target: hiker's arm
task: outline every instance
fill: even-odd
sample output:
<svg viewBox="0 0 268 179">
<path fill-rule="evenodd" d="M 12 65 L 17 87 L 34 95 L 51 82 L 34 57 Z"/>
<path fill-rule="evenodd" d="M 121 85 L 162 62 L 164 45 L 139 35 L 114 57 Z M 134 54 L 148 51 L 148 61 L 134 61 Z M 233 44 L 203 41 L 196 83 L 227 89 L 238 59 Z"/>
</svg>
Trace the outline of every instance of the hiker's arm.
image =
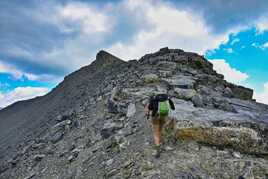
<svg viewBox="0 0 268 179">
<path fill-rule="evenodd" d="M 149 103 L 147 103 L 144 108 L 144 110 L 145 114 L 149 113 Z"/>
<path fill-rule="evenodd" d="M 145 114 L 147 120 L 149 120 L 150 116 L 149 104 L 148 102 L 145 106 L 144 110 Z"/>
<path fill-rule="evenodd" d="M 146 104 L 144 110 L 148 120 L 149 117 L 150 115 L 150 112 L 152 112 L 153 108 L 153 102 L 152 97 L 151 97 Z"/>
<path fill-rule="evenodd" d="M 170 99 L 168 99 L 169 101 L 170 106 L 172 110 L 175 110 L 175 106 L 172 100 Z"/>
<path fill-rule="evenodd" d="M 149 114 L 149 113 L 152 109 L 152 102 L 151 97 L 150 100 L 149 98 L 145 104 L 144 109 L 145 114 Z"/>
</svg>

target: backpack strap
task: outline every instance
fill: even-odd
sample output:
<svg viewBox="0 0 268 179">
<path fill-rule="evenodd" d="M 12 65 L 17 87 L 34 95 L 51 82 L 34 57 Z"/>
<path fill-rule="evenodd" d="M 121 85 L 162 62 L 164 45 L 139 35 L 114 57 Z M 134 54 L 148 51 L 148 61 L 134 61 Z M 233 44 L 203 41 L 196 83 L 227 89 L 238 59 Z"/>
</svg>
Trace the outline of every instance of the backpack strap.
<svg viewBox="0 0 268 179">
<path fill-rule="evenodd" d="M 175 110 L 175 106 L 173 102 L 169 97 L 168 99 L 170 106 L 170 108 L 173 110 Z"/>
<path fill-rule="evenodd" d="M 151 96 L 149 102 L 149 104 L 148 109 L 152 111 L 152 116 L 155 116 L 157 114 L 158 108 L 158 99 L 157 101 L 156 96 Z"/>
</svg>

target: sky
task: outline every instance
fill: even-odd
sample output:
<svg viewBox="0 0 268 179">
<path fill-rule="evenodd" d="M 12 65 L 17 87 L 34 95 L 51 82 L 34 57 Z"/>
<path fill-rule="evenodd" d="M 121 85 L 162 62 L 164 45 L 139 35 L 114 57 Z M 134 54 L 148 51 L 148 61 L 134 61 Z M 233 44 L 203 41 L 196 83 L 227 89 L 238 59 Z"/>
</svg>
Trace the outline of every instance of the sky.
<svg viewBox="0 0 268 179">
<path fill-rule="evenodd" d="M 205 0 L 201 1 L 191 0 L 78 0 L 23 0 L 0 0 L 0 108 L 5 107 L 19 100 L 23 100 L 46 94 L 62 80 L 64 76 L 83 66 L 90 64 L 99 50 L 103 49 L 125 60 L 138 59 L 145 54 L 154 52 L 163 47 L 176 48 L 199 53 L 212 62 L 216 71 L 225 75 L 227 81 L 254 89 L 254 98 L 259 102 L 268 104 L 268 0 Z"/>
</svg>

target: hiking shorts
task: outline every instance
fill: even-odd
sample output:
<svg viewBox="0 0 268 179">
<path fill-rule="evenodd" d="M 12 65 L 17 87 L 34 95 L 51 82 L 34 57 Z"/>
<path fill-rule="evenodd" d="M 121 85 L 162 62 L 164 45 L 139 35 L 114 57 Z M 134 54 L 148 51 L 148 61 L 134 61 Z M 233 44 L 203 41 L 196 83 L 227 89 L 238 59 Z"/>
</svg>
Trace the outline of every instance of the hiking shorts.
<svg viewBox="0 0 268 179">
<path fill-rule="evenodd" d="M 156 116 L 152 116 L 152 119 L 151 117 L 153 125 L 158 125 L 163 126 L 166 120 L 166 118 L 169 116 L 165 116 L 155 115 Z"/>
</svg>

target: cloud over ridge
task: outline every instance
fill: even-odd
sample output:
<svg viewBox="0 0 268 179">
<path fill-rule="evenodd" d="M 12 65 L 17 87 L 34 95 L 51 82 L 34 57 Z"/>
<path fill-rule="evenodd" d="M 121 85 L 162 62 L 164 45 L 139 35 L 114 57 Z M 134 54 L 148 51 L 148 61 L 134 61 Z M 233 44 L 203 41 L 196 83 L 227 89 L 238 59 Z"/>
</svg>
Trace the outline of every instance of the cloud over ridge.
<svg viewBox="0 0 268 179">
<path fill-rule="evenodd" d="M 249 78 L 249 75 L 240 71 L 236 69 L 231 67 L 230 64 L 227 63 L 225 59 L 213 59 L 209 61 L 213 64 L 214 71 L 215 70 L 219 73 L 224 75 L 225 80 L 226 80 L 233 83 L 240 83 L 244 81 Z"/>
<path fill-rule="evenodd" d="M 49 92 L 49 89 L 41 87 L 17 87 L 13 91 L 3 94 L 4 93 L 0 93 L 0 107 L 2 108 L 7 106 L 17 101 L 25 100 L 33 98 L 37 96 L 41 96 Z"/>
</svg>

